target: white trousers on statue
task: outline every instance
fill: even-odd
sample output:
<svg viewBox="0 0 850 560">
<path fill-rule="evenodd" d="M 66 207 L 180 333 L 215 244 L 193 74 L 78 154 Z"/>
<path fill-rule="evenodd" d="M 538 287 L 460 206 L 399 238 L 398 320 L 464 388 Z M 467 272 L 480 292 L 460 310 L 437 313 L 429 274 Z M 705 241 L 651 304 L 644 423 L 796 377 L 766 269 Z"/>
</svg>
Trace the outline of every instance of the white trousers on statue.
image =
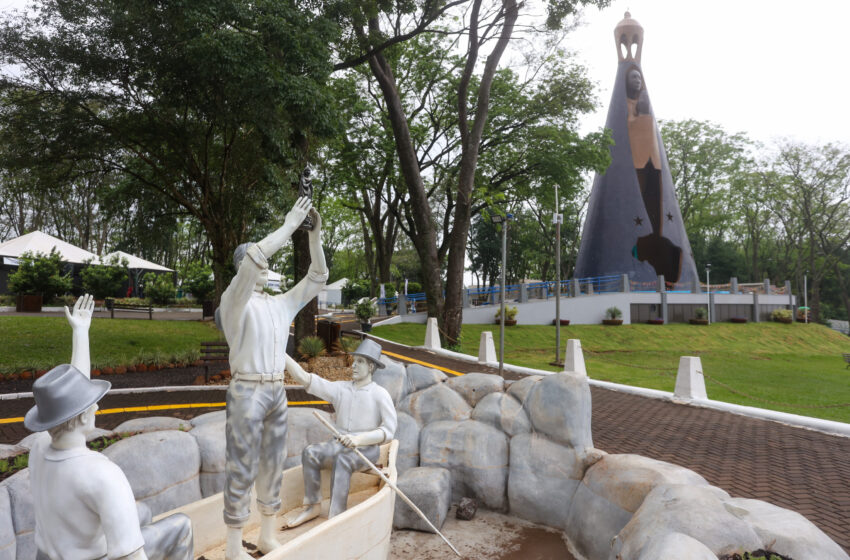
<svg viewBox="0 0 850 560">
<path fill-rule="evenodd" d="M 249 518 L 251 487 L 255 485 L 259 511 L 264 515 L 275 515 L 281 507 L 280 495 L 286 446 L 287 420 L 287 401 L 283 381 L 256 381 L 234 380 L 229 385 L 226 396 L 226 434 L 224 508 L 224 522 L 230 527 L 243 527 Z"/>
<path fill-rule="evenodd" d="M 321 503 L 321 469 L 331 469 L 331 501 L 328 519 L 346 510 L 351 476 L 353 472 L 365 470 L 369 467 L 355 452 L 335 440 L 331 440 L 326 442 L 309 445 L 302 452 L 302 467 L 305 489 L 304 505 L 309 505 Z M 380 453 L 379 447 L 375 445 L 357 448 L 374 464 L 378 460 Z"/>
</svg>

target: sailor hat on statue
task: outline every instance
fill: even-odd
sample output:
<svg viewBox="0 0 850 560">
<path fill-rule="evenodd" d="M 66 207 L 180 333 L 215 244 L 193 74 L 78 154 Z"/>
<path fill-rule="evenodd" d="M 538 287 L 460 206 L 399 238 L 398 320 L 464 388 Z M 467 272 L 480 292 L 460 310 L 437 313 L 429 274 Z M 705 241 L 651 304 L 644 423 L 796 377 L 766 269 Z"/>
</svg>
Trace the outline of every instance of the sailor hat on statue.
<svg viewBox="0 0 850 560">
<path fill-rule="evenodd" d="M 382 348 L 378 343 L 370 339 L 364 339 L 358 347 L 352 354 L 355 355 L 364 357 L 374 363 L 378 369 L 384 368 L 385 366 L 380 360 Z"/>
<path fill-rule="evenodd" d="M 90 380 L 76 368 L 68 363 L 54 368 L 34 382 L 32 390 L 36 405 L 27 412 L 24 423 L 29 430 L 36 432 L 50 429 L 80 414 L 103 397 L 111 386 L 110 382 L 102 380 Z"/>
</svg>

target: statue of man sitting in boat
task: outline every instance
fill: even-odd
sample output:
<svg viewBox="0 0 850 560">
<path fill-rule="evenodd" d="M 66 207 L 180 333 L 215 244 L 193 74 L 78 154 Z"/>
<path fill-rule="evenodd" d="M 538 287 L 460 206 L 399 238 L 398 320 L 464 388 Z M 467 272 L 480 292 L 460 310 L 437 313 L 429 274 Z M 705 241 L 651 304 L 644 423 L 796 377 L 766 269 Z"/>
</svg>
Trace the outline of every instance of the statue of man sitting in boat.
<svg viewBox="0 0 850 560">
<path fill-rule="evenodd" d="M 332 382 L 307 372 L 290 356 L 286 355 L 286 369 L 310 393 L 333 404 L 336 414 L 336 428 L 340 435 L 328 441 L 307 446 L 302 453 L 302 468 L 305 490 L 304 509 L 284 518 L 285 527 L 295 527 L 319 516 L 321 512 L 321 469 L 332 469 L 330 505 L 328 515 L 329 519 L 346 510 L 351 475 L 355 472 L 368 470 L 369 466 L 363 457 L 374 463 L 378 461 L 380 444 L 392 440 L 397 426 L 397 415 L 390 395 L 384 388 L 372 381 L 372 375 L 377 368 L 383 368 L 384 364 L 380 360 L 381 346 L 373 340 L 365 339 L 353 354 L 352 381 L 340 381 Z"/>
</svg>

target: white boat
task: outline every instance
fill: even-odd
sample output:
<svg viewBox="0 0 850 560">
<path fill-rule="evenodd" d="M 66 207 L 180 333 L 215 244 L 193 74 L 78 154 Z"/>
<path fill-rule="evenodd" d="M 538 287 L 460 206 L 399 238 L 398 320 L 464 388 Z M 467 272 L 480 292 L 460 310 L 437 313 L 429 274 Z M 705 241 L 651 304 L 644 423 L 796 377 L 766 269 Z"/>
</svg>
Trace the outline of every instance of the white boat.
<svg viewBox="0 0 850 560">
<path fill-rule="evenodd" d="M 323 515 L 299 527 L 278 531 L 278 540 L 282 543 L 281 547 L 261 557 L 265 560 L 324 559 L 355 560 L 386 560 L 389 552 L 395 499 L 395 492 L 375 474 L 370 472 L 356 473 L 352 476 L 347 510 L 331 519 L 326 518 L 329 499 L 329 471 L 322 471 Z M 193 521 L 195 559 L 224 560 L 226 528 L 223 519 L 223 497 L 220 493 L 157 516 L 162 517 L 176 513 L 185 513 Z M 304 494 L 302 471 L 300 466 L 284 471 L 281 493 L 282 505 L 280 516 L 294 510 L 301 508 Z M 397 482 L 396 460 L 399 441 L 394 440 L 381 446 L 380 457 L 377 464 L 393 484 Z M 260 516 L 255 510 L 244 530 L 244 541 L 255 544 L 259 532 Z M 252 510 L 256 502 L 252 496 Z"/>
</svg>

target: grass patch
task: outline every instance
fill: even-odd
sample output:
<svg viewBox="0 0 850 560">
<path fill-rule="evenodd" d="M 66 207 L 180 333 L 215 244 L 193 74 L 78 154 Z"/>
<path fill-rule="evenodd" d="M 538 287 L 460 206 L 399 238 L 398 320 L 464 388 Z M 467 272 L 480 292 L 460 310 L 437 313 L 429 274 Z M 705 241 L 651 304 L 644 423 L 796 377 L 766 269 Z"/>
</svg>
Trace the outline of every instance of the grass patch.
<svg viewBox="0 0 850 560">
<path fill-rule="evenodd" d="M 201 341 L 216 340 L 220 338 L 220 334 L 211 322 L 185 321 L 158 321 L 123 319 L 102 319 L 94 318 L 89 331 L 92 367 L 111 367 L 141 363 L 183 361 L 191 359 L 198 354 Z M 0 317 L 0 375 L 25 370 L 48 369 L 71 360 L 72 331 L 64 317 L 12 317 Z"/>
<path fill-rule="evenodd" d="M 672 392 L 680 356 L 700 356 L 703 366 L 709 398 L 715 400 L 846 422 L 850 421 L 850 375 L 840 354 L 850 352 L 850 338 L 820 325 L 761 323 L 736 324 L 717 323 L 707 327 L 679 324 L 659 326 L 638 324 L 613 327 L 598 325 L 572 325 L 561 328 L 562 353 L 569 338 L 581 340 L 589 376 L 595 379 Z M 557 372 L 557 367 L 549 365 L 555 358 L 555 327 L 540 325 L 520 325 L 505 329 L 505 360 L 512 364 Z M 376 336 L 414 346 L 424 342 L 425 325 L 408 323 L 372 328 Z M 490 330 L 498 340 L 498 327 L 491 325 L 464 325 L 460 342 L 461 352 L 476 356 L 481 332 Z"/>
</svg>

